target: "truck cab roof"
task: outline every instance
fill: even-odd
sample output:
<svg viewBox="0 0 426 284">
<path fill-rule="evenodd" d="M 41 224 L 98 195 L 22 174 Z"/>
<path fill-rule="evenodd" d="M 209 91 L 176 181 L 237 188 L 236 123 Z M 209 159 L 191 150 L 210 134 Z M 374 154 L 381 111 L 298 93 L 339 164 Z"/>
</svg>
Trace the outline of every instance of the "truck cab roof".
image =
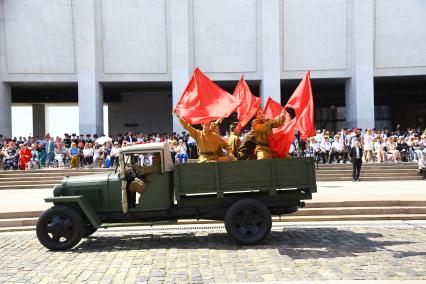
<svg viewBox="0 0 426 284">
<path fill-rule="evenodd" d="M 129 146 L 123 147 L 120 149 L 120 153 L 125 155 L 130 154 L 140 154 L 147 153 L 160 152 L 162 157 L 162 171 L 168 172 L 173 171 L 173 163 L 170 152 L 170 147 L 168 142 L 156 142 L 154 143 L 140 144 Z"/>
</svg>

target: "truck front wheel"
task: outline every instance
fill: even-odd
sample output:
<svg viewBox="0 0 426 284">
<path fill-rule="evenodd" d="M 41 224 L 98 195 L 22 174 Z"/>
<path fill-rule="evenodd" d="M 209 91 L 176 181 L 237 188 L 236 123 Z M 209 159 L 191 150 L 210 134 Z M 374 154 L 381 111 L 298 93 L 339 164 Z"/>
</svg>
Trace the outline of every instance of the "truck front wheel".
<svg viewBox="0 0 426 284">
<path fill-rule="evenodd" d="M 227 210 L 224 221 L 225 221 L 225 227 L 229 235 L 238 242 L 245 245 L 253 245 L 262 241 L 270 232 L 272 224 L 271 214 L 267 207 L 260 201 L 253 199 L 243 199 L 236 202 Z"/>
<path fill-rule="evenodd" d="M 50 250 L 56 251 L 65 250 L 74 247 L 82 238 L 84 228 L 84 224 L 80 215 L 73 209 L 69 207 L 61 205 L 56 205 L 47 210 L 39 217 L 36 228 L 37 237 L 41 244 Z"/>
</svg>

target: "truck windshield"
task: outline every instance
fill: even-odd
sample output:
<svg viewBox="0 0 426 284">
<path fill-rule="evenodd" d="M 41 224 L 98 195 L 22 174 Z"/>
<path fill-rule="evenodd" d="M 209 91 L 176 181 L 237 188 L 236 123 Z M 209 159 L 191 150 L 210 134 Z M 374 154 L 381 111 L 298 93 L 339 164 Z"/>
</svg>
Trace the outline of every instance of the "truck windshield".
<svg viewBox="0 0 426 284">
<path fill-rule="evenodd" d="M 160 152 L 153 152 L 151 153 L 134 153 L 125 155 L 124 158 L 125 166 L 136 166 L 145 167 L 160 166 L 161 169 L 161 156 Z"/>
</svg>

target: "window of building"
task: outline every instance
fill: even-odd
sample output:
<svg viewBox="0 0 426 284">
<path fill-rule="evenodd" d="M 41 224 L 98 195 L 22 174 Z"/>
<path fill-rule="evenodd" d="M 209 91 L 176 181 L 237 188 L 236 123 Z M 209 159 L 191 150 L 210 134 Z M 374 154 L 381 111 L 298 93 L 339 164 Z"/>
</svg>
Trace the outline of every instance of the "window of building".
<svg viewBox="0 0 426 284">
<path fill-rule="evenodd" d="M 337 130 L 342 128 L 346 126 L 345 115 L 345 107 L 341 106 L 335 107 L 334 105 L 329 107 L 317 107 L 315 110 L 315 123 L 316 129 L 320 129 L 324 128 L 332 130 Z"/>
<path fill-rule="evenodd" d="M 378 129 L 382 129 L 386 127 L 392 128 L 391 106 L 389 105 L 376 105 L 375 108 L 375 128 Z"/>
</svg>

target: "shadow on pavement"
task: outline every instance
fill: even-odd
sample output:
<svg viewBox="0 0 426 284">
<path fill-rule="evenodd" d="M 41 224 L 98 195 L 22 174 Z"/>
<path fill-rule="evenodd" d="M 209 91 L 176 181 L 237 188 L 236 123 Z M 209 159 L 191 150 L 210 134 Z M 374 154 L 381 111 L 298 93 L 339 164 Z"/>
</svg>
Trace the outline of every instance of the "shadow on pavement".
<svg viewBox="0 0 426 284">
<path fill-rule="evenodd" d="M 169 233 L 129 234 L 111 236 L 95 235 L 87 239 L 83 239 L 81 243 L 71 251 L 76 253 L 99 252 L 130 250 L 167 249 L 173 248 L 188 249 L 193 249 L 204 248 L 226 250 L 253 249 L 275 249 L 282 255 L 287 256 L 292 259 L 306 259 L 333 258 L 355 256 L 360 253 L 373 252 L 385 250 L 390 251 L 385 247 L 414 243 L 407 241 L 380 240 L 384 236 L 377 233 L 363 233 L 340 229 L 332 228 L 287 228 L 282 231 L 272 231 L 268 237 L 261 244 L 254 246 L 243 246 L 236 244 L 226 233 L 206 232 L 173 234 Z M 410 253 L 415 254 L 415 252 L 406 252 L 408 257 Z"/>
<path fill-rule="evenodd" d="M 426 259 L 426 251 L 420 252 L 408 252 L 398 251 L 394 251 L 395 253 L 394 257 L 397 258 L 404 258 L 409 257 L 424 256 Z"/>
</svg>

